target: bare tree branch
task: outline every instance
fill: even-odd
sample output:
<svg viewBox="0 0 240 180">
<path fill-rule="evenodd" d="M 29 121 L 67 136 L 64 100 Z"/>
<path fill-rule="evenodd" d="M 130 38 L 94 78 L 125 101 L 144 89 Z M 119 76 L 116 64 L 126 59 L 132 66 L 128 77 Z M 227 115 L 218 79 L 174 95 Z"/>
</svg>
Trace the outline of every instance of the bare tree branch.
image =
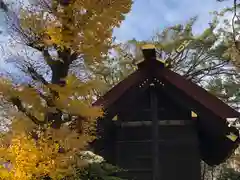
<svg viewBox="0 0 240 180">
<path fill-rule="evenodd" d="M 29 112 L 24 107 L 20 99 L 16 97 L 12 97 L 10 100 L 14 106 L 16 106 L 18 110 L 28 117 L 30 119 L 37 125 L 41 125 L 41 126 L 45 124 L 46 123 L 45 121 L 41 121 L 39 120 Z"/>
<path fill-rule="evenodd" d="M 237 42 L 236 37 L 237 37 L 237 33 L 235 29 L 235 18 L 239 19 L 237 20 L 240 21 L 240 19 L 238 15 L 237 14 L 237 0 L 234 0 L 234 14 L 232 18 L 232 25 L 233 35 L 233 39 L 236 49 L 238 52 L 239 54 L 240 52 L 239 42 Z"/>
</svg>

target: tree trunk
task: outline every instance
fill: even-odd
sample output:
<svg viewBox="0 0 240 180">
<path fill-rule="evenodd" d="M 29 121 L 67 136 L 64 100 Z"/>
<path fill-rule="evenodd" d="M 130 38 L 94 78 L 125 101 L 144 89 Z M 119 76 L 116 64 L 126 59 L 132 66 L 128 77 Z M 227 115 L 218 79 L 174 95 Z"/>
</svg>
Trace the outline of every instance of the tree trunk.
<svg viewBox="0 0 240 180">
<path fill-rule="evenodd" d="M 66 85 L 66 81 L 65 79 L 68 75 L 69 68 L 70 64 L 69 57 L 71 56 L 68 52 L 64 51 L 66 52 L 59 52 L 59 56 L 61 56 L 62 61 L 56 61 L 50 66 L 52 71 L 52 75 L 51 82 L 53 84 L 59 85 L 59 86 L 63 87 Z M 62 123 L 63 123 L 62 115 L 63 115 L 61 111 L 56 111 L 58 112 L 48 112 L 46 115 L 47 120 L 52 123 L 51 127 L 56 129 L 60 128 Z M 53 100 L 57 98 L 58 98 L 58 96 L 57 92 L 53 92 L 52 95 Z M 51 106 L 54 107 L 55 107 L 55 105 Z"/>
</svg>

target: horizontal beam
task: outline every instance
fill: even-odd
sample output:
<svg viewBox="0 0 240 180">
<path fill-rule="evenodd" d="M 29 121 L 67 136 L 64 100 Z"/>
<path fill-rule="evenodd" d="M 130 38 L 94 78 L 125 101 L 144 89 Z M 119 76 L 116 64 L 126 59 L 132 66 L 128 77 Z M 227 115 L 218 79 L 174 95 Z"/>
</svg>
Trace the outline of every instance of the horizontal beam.
<svg viewBox="0 0 240 180">
<path fill-rule="evenodd" d="M 193 121 L 189 120 L 159 120 L 158 123 L 158 125 L 163 126 L 179 126 L 190 125 L 194 123 Z M 152 121 L 133 121 L 131 122 L 121 122 L 120 125 L 122 127 L 133 127 L 146 126 L 150 126 L 152 125 Z"/>
<path fill-rule="evenodd" d="M 197 139 L 195 138 L 189 137 L 189 138 L 171 139 L 158 139 L 158 143 L 170 143 L 168 144 L 175 143 L 184 143 L 197 142 Z M 116 141 L 116 143 L 121 144 L 127 143 L 125 144 L 132 143 L 130 144 L 135 143 L 150 143 L 154 141 L 150 140 L 125 140 L 127 141 L 123 140 L 118 140 L 120 141 Z"/>
<path fill-rule="evenodd" d="M 127 169 L 127 172 L 152 172 L 152 169 Z"/>
</svg>

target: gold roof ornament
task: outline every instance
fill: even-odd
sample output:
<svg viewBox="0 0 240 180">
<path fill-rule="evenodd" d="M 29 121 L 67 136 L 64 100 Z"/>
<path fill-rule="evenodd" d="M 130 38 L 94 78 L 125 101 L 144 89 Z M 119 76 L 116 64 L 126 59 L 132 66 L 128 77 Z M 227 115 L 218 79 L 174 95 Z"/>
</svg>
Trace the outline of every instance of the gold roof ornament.
<svg viewBox="0 0 240 180">
<path fill-rule="evenodd" d="M 238 136 L 231 132 L 230 133 L 229 135 L 226 135 L 227 138 L 234 142 L 237 140 Z"/>
<path fill-rule="evenodd" d="M 166 60 L 158 58 L 156 58 L 156 60 L 162 63 L 166 66 L 167 66 Z"/>
<path fill-rule="evenodd" d="M 168 67 L 169 65 L 169 63 L 165 60 L 167 59 L 164 59 L 156 57 L 156 54 L 160 54 L 159 53 L 157 50 L 155 45 L 153 44 L 146 44 L 141 47 L 143 51 L 149 50 L 155 53 L 155 57 L 157 61 L 162 62 L 160 63 L 164 64 L 164 67 Z"/>
<path fill-rule="evenodd" d="M 154 44 L 146 44 L 142 46 L 143 51 L 145 49 L 155 49 L 156 48 Z"/>
<path fill-rule="evenodd" d="M 195 118 L 199 116 L 193 111 L 191 111 L 191 117 Z"/>
<path fill-rule="evenodd" d="M 115 116 L 114 116 L 112 120 L 115 121 L 119 120 L 118 119 L 118 115 L 117 115 Z"/>
</svg>

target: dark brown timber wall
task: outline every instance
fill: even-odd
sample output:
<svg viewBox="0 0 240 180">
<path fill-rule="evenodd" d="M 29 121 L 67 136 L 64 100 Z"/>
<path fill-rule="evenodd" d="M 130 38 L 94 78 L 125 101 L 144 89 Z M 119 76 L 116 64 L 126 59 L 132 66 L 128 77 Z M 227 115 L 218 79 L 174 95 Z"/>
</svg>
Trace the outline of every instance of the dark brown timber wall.
<svg viewBox="0 0 240 180">
<path fill-rule="evenodd" d="M 121 167 L 126 169 L 127 172 L 119 174 L 119 176 L 129 179 L 144 180 L 195 180 L 200 180 L 200 156 L 198 146 L 198 139 L 195 121 L 192 121 L 190 112 L 172 101 L 171 98 L 160 92 L 158 88 L 158 93 L 153 96 L 150 94 L 156 92 L 156 90 L 148 90 L 136 100 L 126 105 L 127 107 L 119 113 L 118 118 L 120 122 L 117 131 L 117 138 L 115 148 L 115 163 Z M 154 114 L 154 109 L 157 110 L 158 132 L 154 132 L 153 122 Z M 157 139 L 153 136 L 157 134 Z"/>
</svg>

